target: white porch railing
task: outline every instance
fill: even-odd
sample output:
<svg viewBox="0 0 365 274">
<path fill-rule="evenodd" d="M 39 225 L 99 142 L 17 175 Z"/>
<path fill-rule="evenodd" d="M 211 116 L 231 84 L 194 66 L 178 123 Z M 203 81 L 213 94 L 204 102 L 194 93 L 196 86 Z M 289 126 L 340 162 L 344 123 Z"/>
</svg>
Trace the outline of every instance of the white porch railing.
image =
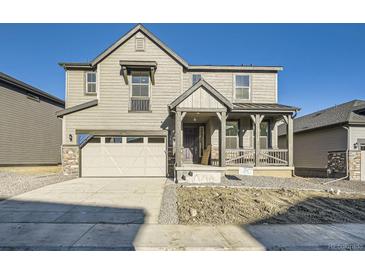
<svg viewBox="0 0 365 274">
<path fill-rule="evenodd" d="M 259 155 L 259 161 L 260 165 L 265 166 L 287 166 L 288 164 L 288 150 L 286 149 L 261 149 Z"/>
<path fill-rule="evenodd" d="M 226 166 L 244 166 L 248 165 L 250 166 L 254 166 L 256 161 L 255 160 L 256 158 L 255 149 L 226 149 Z M 259 153 L 259 160 L 258 162 L 260 166 L 288 166 L 288 149 L 261 149 Z"/>
<path fill-rule="evenodd" d="M 226 149 L 226 165 L 229 166 L 235 166 L 254 165 L 255 163 L 255 150 L 253 149 Z"/>
</svg>

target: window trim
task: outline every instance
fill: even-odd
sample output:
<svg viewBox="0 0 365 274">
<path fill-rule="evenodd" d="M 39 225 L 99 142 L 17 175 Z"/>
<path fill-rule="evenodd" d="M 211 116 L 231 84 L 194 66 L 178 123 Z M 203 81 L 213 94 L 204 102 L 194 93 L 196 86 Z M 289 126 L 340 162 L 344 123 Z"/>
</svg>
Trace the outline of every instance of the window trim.
<svg viewBox="0 0 365 274">
<path fill-rule="evenodd" d="M 243 102 L 251 101 L 252 82 L 252 75 L 248 73 L 235 73 L 237 74 L 233 74 L 233 100 L 236 102 L 245 101 Z M 236 82 L 236 76 L 248 76 L 249 78 L 249 85 L 248 87 L 249 89 L 248 96 L 249 94 L 248 99 L 244 99 L 236 98 L 236 87 L 237 89 Z M 244 87 L 243 85 L 242 87 Z"/>
<path fill-rule="evenodd" d="M 85 73 L 85 94 L 87 95 L 91 95 L 96 96 L 98 93 L 98 75 L 96 71 L 88 71 L 86 72 Z M 95 74 L 95 82 L 89 82 L 91 83 L 95 83 L 95 92 L 89 92 L 88 89 L 88 83 L 89 85 L 88 78 L 88 74 Z"/>
<path fill-rule="evenodd" d="M 139 113 L 153 112 L 151 111 L 152 95 L 152 81 L 151 76 L 149 70 L 132 70 L 128 76 L 129 78 L 129 103 L 128 112 Z M 133 73 L 137 73 L 135 72 L 144 72 L 149 78 L 149 83 L 145 85 L 149 86 L 148 87 L 148 96 L 133 96 L 133 80 L 132 82 Z M 132 99 L 133 98 L 149 99 L 149 109 L 145 111 L 136 111 L 131 109 L 131 105 Z"/>
<path fill-rule="evenodd" d="M 239 143 L 240 135 L 240 120 L 238 119 L 230 119 L 226 121 L 226 140 L 227 138 L 227 137 L 230 138 L 236 137 L 237 143 L 237 145 L 235 149 L 239 149 L 240 147 L 240 141 Z M 231 136 L 227 136 L 227 123 L 229 122 L 235 122 L 237 123 L 237 127 L 238 133 L 237 131 L 237 136 Z M 226 144 L 226 149 L 230 149 L 232 148 L 227 148 L 227 146 Z M 226 143 L 227 144 L 227 140 Z"/>
<path fill-rule="evenodd" d="M 194 85 L 203 78 L 202 75 L 203 74 L 198 73 L 200 74 L 196 73 L 193 73 L 191 77 L 192 85 Z M 195 76 L 198 75 L 200 76 L 200 79 L 194 83 L 194 76 Z"/>
</svg>

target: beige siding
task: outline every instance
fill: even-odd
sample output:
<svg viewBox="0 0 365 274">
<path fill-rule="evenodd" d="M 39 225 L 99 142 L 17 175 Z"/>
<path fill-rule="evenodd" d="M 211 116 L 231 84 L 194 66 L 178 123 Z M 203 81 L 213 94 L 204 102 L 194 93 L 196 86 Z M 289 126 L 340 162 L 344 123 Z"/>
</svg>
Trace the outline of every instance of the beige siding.
<svg viewBox="0 0 365 274">
<path fill-rule="evenodd" d="M 66 79 L 66 108 L 73 107 L 73 106 L 87 102 L 96 98 L 96 95 L 93 95 L 85 94 L 85 75 L 86 71 L 80 70 L 70 70 L 66 72 L 67 74 Z"/>
<path fill-rule="evenodd" d="M 347 132 L 344 128 L 340 127 L 335 128 L 319 129 L 317 130 L 294 134 L 294 163 L 295 167 L 302 168 L 327 168 L 327 152 L 330 151 L 342 150 L 346 150 L 347 144 Z"/>
<path fill-rule="evenodd" d="M 184 108 L 225 108 L 225 106 L 223 105 L 203 88 L 199 88 L 189 96 L 182 102 L 179 105 L 179 107 Z"/>
<path fill-rule="evenodd" d="M 12 86 L 0 83 L 0 165 L 9 165 L 26 164 L 30 165 L 41 164 L 56 164 L 60 163 L 60 153 L 62 125 L 62 121 L 56 117 L 55 112 L 62 109 L 62 108 L 51 103 L 46 99 L 42 99 L 38 102 L 27 98 L 26 92 Z"/>
<path fill-rule="evenodd" d="M 277 103 L 277 74 L 268 72 L 257 72 L 253 73 L 246 73 L 251 76 L 251 100 L 245 102 L 268 103 Z M 185 91 L 192 86 L 192 74 L 201 74 L 204 79 L 228 99 L 233 101 L 234 75 L 243 73 L 225 72 L 185 72 L 183 77 L 184 77 L 183 87 Z"/>
<path fill-rule="evenodd" d="M 168 105 L 177 97 L 182 93 L 182 67 L 173 59 L 146 37 L 146 50 L 143 52 L 135 52 L 135 39 L 131 38 L 100 63 L 98 68 L 99 78 L 99 105 L 95 107 L 72 114 L 68 115 L 66 134 L 74 133 L 76 129 L 101 129 L 148 130 L 165 129 L 172 122 L 168 116 Z M 120 60 L 132 60 L 155 61 L 158 63 L 155 75 L 155 85 L 151 85 L 151 113 L 136 113 L 128 112 L 129 104 L 130 85 L 126 85 L 120 73 L 121 68 L 119 64 Z M 84 98 L 82 100 L 90 100 L 90 98 Z M 77 76 L 80 80 L 83 76 Z M 73 93 L 70 89 L 68 93 Z"/>
<path fill-rule="evenodd" d="M 350 145 L 349 149 L 354 149 L 354 144 L 358 142 L 356 141 L 359 139 L 365 139 L 365 126 L 351 126 L 349 130 L 349 134 L 350 138 L 349 147 Z"/>
</svg>

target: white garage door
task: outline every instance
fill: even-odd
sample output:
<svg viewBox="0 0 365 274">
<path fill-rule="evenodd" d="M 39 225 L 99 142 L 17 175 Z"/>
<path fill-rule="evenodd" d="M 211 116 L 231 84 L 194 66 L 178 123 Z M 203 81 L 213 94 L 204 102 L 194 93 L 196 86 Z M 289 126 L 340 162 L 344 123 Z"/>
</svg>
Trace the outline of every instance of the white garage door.
<svg viewBox="0 0 365 274">
<path fill-rule="evenodd" d="M 81 150 L 81 173 L 83 177 L 117 177 L 128 176 L 132 177 L 151 176 L 166 176 L 166 168 L 165 137 L 128 137 L 115 136 L 111 137 L 95 137 L 88 142 Z"/>
</svg>

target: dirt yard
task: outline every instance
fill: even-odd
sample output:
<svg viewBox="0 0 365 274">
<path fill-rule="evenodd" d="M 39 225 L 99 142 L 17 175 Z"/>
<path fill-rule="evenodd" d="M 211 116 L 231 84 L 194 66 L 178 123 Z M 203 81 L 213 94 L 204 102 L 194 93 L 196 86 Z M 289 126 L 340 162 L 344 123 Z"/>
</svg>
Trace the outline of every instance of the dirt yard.
<svg viewBox="0 0 365 274">
<path fill-rule="evenodd" d="M 177 201 L 179 224 L 266 224 L 299 224 L 308 223 L 312 224 L 321 223 L 365 223 L 365 195 L 361 195 L 295 190 L 288 190 L 284 189 L 276 190 L 264 190 L 237 188 L 188 187 L 179 187 L 177 190 Z"/>
</svg>

